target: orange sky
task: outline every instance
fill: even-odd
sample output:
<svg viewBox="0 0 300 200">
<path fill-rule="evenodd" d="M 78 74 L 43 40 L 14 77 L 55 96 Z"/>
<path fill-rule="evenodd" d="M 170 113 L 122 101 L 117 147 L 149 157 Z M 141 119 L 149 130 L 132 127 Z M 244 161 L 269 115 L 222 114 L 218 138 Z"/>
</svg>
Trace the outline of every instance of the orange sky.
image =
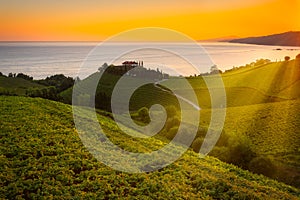
<svg viewBox="0 0 300 200">
<path fill-rule="evenodd" d="M 91 0 L 87 2 L 76 0 L 43 0 L 39 1 L 33 0 L 28 0 L 24 1 L 18 0 L 0 0 L 0 40 L 3 41 L 74 41 L 96 41 L 103 40 L 122 31 L 134 28 L 147 27 L 159 27 L 170 28 L 181 32 L 197 40 L 202 39 L 214 38 L 234 35 L 242 37 L 263 35 L 283 32 L 292 30 L 296 30 L 300 31 L 300 0 L 188 0 L 183 1 L 177 0 L 154 0 L 150 1 L 142 0 Z"/>
</svg>

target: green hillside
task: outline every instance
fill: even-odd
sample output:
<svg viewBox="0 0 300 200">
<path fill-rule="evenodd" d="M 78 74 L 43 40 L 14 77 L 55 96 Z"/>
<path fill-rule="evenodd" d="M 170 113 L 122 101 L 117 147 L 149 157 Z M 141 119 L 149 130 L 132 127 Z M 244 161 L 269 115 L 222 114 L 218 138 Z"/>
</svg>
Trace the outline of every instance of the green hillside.
<svg viewBox="0 0 300 200">
<path fill-rule="evenodd" d="M 270 157 L 272 158 L 277 169 L 273 171 L 272 177 L 278 180 L 284 181 L 286 183 L 294 185 L 298 187 L 300 186 L 300 170 L 299 172 L 300 164 L 300 99 L 296 100 L 289 100 L 280 102 L 234 107 L 227 108 L 226 113 L 226 118 L 224 128 L 225 133 L 229 134 L 244 135 L 248 136 L 252 143 L 252 150 L 260 156 Z M 203 109 L 201 113 L 202 124 L 206 124 L 209 122 L 210 110 Z"/>
<path fill-rule="evenodd" d="M 231 107 L 266 103 L 271 102 L 276 102 L 293 99 L 300 98 L 300 93 L 298 87 L 300 83 L 300 62 L 296 60 L 290 60 L 292 61 L 276 62 L 250 67 L 243 68 L 227 72 L 221 75 L 226 92 L 227 100 L 227 107 Z M 196 93 L 201 108 L 211 108 L 211 101 L 208 87 L 213 90 L 218 90 L 219 85 L 214 85 L 214 80 L 218 77 L 214 75 L 208 76 L 187 78 L 192 87 L 188 89 L 185 83 L 186 80 L 181 78 L 171 78 L 161 83 L 160 84 L 168 88 L 174 88 L 174 93 L 188 97 L 194 93 Z M 150 107 L 149 106 L 156 103 L 160 103 L 164 105 L 177 104 L 176 98 L 168 93 L 160 90 L 156 87 L 149 85 L 137 90 L 131 100 L 131 110 L 137 110 L 144 106 Z M 97 94 L 104 93 L 109 99 L 115 85 L 121 76 L 105 73 L 101 78 L 97 90 Z M 80 82 L 79 84 L 83 91 L 88 91 L 89 85 L 97 82 L 100 74 L 97 72 Z M 66 103 L 71 103 L 72 97 L 72 88 L 60 93 Z M 128 78 L 128 82 L 135 84 L 139 83 L 139 78 Z M 206 80 L 212 83 L 210 86 L 206 85 Z M 148 97 L 146 102 L 144 98 L 145 95 Z M 96 105 L 97 103 L 97 96 L 96 98 Z"/>
<path fill-rule="evenodd" d="M 274 160 L 277 170 L 271 177 L 299 187 L 299 150 L 300 146 L 299 131 L 296 127 L 300 127 L 298 114 L 296 114 L 300 107 L 298 101 L 291 101 L 300 98 L 299 86 L 300 82 L 300 64 L 298 59 L 289 61 L 270 63 L 245 67 L 227 72 L 221 75 L 224 83 L 226 93 L 227 103 L 226 121 L 224 131 L 230 136 L 234 134 L 248 136 L 253 144 L 252 149 L 260 156 L 269 156 Z M 217 76 L 212 75 L 201 77 L 191 77 L 187 79 L 193 88 L 188 88 L 183 78 L 171 78 L 159 84 L 169 88 L 174 88 L 175 93 L 185 97 L 189 97 L 196 93 L 201 109 L 201 126 L 205 128 L 210 123 L 211 101 L 209 91 L 205 81 L 211 82 L 210 89 L 214 91 L 219 91 L 218 85 L 214 85 L 214 80 Z M 138 89 L 132 97 L 130 103 L 132 111 L 137 110 L 144 106 L 149 107 L 153 104 L 158 103 L 166 106 L 173 105 L 178 107 L 178 103 L 175 97 L 169 93 L 152 85 L 147 85 Z M 103 75 L 97 91 L 110 95 L 119 77 L 108 73 Z M 99 73 L 95 73 L 79 84 L 83 91 L 88 91 L 88 85 L 95 82 Z M 128 83 L 138 83 L 140 79 L 136 79 L 128 77 Z M 65 92 L 66 96 L 71 96 L 72 90 L 70 89 Z M 288 142 L 282 141 L 292 141 L 293 145 Z M 106 101 L 99 101 L 102 103 Z"/>
<path fill-rule="evenodd" d="M 288 61 L 271 63 L 258 66 L 239 69 L 228 72 L 221 75 L 227 95 L 227 107 L 239 106 L 282 101 L 292 99 L 300 98 L 300 95 L 298 87 L 300 82 L 300 60 L 292 60 Z M 210 76 L 187 78 L 198 96 L 199 103 L 202 108 L 210 108 L 209 100 L 210 98 L 208 91 L 208 87 L 205 83 L 204 79 L 212 83 L 209 87 L 215 89 L 220 86 L 212 84 L 217 77 L 217 76 L 212 75 Z M 182 79 L 171 79 L 163 83 L 165 85 L 175 87 L 178 94 L 192 92 L 181 83 Z"/>
<path fill-rule="evenodd" d="M 90 97 L 94 95 L 90 88 L 94 85 L 98 83 L 95 99 L 95 106 L 98 108 L 110 111 L 110 102 L 112 93 L 114 89 L 115 85 L 119 80 L 121 76 L 108 73 L 104 73 L 100 79 L 100 73 L 96 72 L 77 84 L 77 90 Z M 166 106 L 171 104 L 172 105 L 178 106 L 178 102 L 175 97 L 171 94 L 160 89 L 156 87 L 152 84 L 147 84 L 137 89 L 130 100 L 130 110 L 135 111 L 139 109 L 144 106 L 149 107 L 155 103 L 159 103 L 162 105 Z M 126 85 L 121 90 L 125 91 L 134 86 L 141 83 L 144 79 L 135 78 L 129 76 L 125 77 Z M 72 102 L 72 94 L 73 88 L 70 88 L 60 94 L 63 98 L 63 102 L 71 104 Z M 119 102 L 118 105 L 123 106 L 122 102 Z M 145 95 L 148 98 L 145 101 Z"/>
<path fill-rule="evenodd" d="M 1 116 L 0 131 L 1 129 L 0 164 L 1 173 L 0 178 L 0 198 L 18 199 L 23 198 L 62 198 L 66 199 L 77 198 L 92 198 L 105 199 L 109 198 L 156 199 L 173 199 L 177 198 L 190 199 L 299 199 L 300 191 L 294 188 L 259 175 L 255 175 L 228 164 L 223 163 L 211 157 L 200 159 L 197 154 L 189 151 L 176 162 L 162 170 L 150 173 L 130 174 L 115 171 L 95 160 L 83 146 L 74 128 L 72 110 L 70 106 L 56 102 L 37 98 L 15 97 L 9 97 L 1 96 Z M 145 140 L 129 139 L 122 133 L 118 129 L 110 119 L 99 115 L 99 121 L 109 138 L 115 143 L 128 150 L 144 152 L 161 147 L 164 143 L 153 138 Z"/>
<path fill-rule="evenodd" d="M 26 94 L 26 90 L 30 88 L 37 88 L 35 89 L 46 87 L 28 80 L 22 79 L 24 78 L 12 77 L 0 76 L 0 94 L 19 95 L 24 95 Z"/>
</svg>

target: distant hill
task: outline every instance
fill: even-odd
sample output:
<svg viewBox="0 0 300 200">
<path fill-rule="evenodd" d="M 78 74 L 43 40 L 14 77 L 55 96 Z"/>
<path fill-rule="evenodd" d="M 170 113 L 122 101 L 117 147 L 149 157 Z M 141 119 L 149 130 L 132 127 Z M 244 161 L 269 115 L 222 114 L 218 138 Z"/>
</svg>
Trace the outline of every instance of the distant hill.
<svg viewBox="0 0 300 200">
<path fill-rule="evenodd" d="M 277 34 L 270 35 L 257 37 L 252 37 L 237 39 L 230 40 L 229 42 L 234 43 L 243 43 L 250 44 L 265 45 L 284 46 L 300 46 L 300 31 L 292 31 L 288 32 Z"/>
</svg>

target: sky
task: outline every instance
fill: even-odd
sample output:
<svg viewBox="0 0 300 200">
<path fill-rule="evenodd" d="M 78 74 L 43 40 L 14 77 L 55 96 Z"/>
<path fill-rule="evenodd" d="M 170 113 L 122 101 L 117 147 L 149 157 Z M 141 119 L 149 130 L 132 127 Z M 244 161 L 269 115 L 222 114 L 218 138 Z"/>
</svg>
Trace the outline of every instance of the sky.
<svg viewBox="0 0 300 200">
<path fill-rule="evenodd" d="M 0 0 L 0 41 L 101 41 L 121 32 L 135 28 L 150 27 L 159 27 L 172 29 L 183 33 L 196 40 L 233 36 L 244 37 L 265 35 L 290 31 L 300 31 L 300 0 L 183 0 L 110 0 L 92 0 L 88 1 L 70 0 L 28 0 L 24 1 L 20 0 Z"/>
</svg>

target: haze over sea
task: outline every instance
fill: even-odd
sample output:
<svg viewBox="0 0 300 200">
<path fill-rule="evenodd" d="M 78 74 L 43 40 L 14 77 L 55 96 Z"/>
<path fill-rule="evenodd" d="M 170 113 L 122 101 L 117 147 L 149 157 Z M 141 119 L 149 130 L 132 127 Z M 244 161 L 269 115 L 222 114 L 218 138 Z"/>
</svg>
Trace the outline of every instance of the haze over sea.
<svg viewBox="0 0 300 200">
<path fill-rule="evenodd" d="M 58 74 L 63 74 L 67 76 L 76 77 L 81 64 L 89 53 L 98 43 L 86 42 L 0 42 L 0 72 L 7 75 L 9 73 L 24 73 L 34 77 L 34 79 L 44 78 L 51 75 Z M 293 59 L 296 55 L 300 53 L 300 47 L 272 46 L 239 44 L 220 42 L 214 43 L 199 43 L 205 50 L 210 57 L 214 64 L 222 70 L 228 69 L 250 63 L 260 58 L 270 59 L 272 61 L 283 60 L 284 56 L 289 56 Z M 142 51 L 142 50 L 121 58 L 116 64 L 120 64 L 121 60 L 142 60 L 147 68 L 147 63 L 159 63 L 163 65 L 179 65 L 183 71 L 183 75 L 190 75 L 196 73 L 188 67 L 184 67 L 184 63 L 177 63 L 178 59 L 174 59 L 174 57 L 167 54 L 163 55 L 160 51 Z M 105 47 L 105 51 L 97 52 L 97 56 L 91 58 L 92 64 L 79 78 L 83 78 L 96 71 L 103 63 L 113 59 L 113 52 L 117 49 L 123 48 L 129 45 L 136 49 L 143 48 L 143 43 L 113 43 Z M 162 49 L 167 45 L 175 50 L 180 48 L 183 55 L 195 60 L 198 65 L 203 65 L 206 56 L 204 51 L 201 55 L 192 48 L 189 48 L 189 44 L 179 43 L 159 43 L 157 46 Z"/>
</svg>

